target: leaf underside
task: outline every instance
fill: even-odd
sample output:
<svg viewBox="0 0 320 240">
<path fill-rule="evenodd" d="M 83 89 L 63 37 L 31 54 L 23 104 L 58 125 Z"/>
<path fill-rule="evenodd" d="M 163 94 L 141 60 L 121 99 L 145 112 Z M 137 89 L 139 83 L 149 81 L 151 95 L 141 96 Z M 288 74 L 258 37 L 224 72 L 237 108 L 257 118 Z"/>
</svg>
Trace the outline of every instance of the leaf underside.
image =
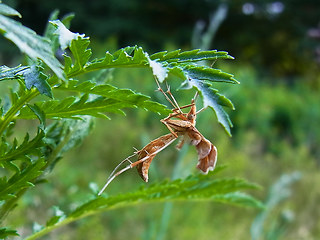
<svg viewBox="0 0 320 240">
<path fill-rule="evenodd" d="M 62 68 L 62 66 L 55 56 L 52 50 L 49 40 L 42 36 L 38 35 L 32 30 L 24 26 L 20 23 L 3 15 L 0 14 L 0 28 L 3 32 L 3 35 L 8 39 L 12 41 L 22 52 L 26 54 L 31 58 L 35 60 L 40 59 L 56 74 L 59 79 L 65 79 Z"/>
</svg>

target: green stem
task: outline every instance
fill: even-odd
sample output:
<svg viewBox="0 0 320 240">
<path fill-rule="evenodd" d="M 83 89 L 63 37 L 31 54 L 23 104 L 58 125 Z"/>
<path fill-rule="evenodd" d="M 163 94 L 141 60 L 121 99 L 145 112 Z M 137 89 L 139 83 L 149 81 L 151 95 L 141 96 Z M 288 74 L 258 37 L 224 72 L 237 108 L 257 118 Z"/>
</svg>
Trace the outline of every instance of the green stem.
<svg viewBox="0 0 320 240">
<path fill-rule="evenodd" d="M 43 166 L 43 170 L 47 169 L 48 166 L 58 157 L 62 150 L 65 145 L 66 144 L 67 144 L 72 136 L 73 132 L 74 131 L 69 131 L 71 132 L 67 133 L 63 140 L 58 144 L 56 148 L 55 148 L 47 159 L 47 161 L 44 167 Z"/>
<path fill-rule="evenodd" d="M 35 89 L 31 89 L 30 92 L 27 93 L 19 99 L 18 100 L 8 111 L 0 120 L 0 136 L 2 136 L 4 132 L 17 113 L 24 105 L 39 94 L 39 92 Z"/>
<path fill-rule="evenodd" d="M 4 203 L 1 207 L 0 212 L 0 224 L 1 224 L 8 214 L 16 205 L 16 203 L 24 193 L 25 193 L 26 189 L 22 189 L 17 194 L 16 193 L 14 198 L 12 198 Z"/>
<path fill-rule="evenodd" d="M 27 240 L 33 240 L 43 236 L 47 234 L 57 228 L 61 227 L 70 223 L 77 220 L 77 219 L 82 218 L 86 216 L 88 216 L 92 214 L 88 214 L 86 215 L 82 215 L 81 217 L 77 218 L 66 218 L 66 219 L 61 221 L 58 223 L 51 226 L 46 227 L 43 229 L 33 234 L 26 238 L 24 239 Z"/>
<path fill-rule="evenodd" d="M 156 240 L 160 240 L 165 239 L 165 235 L 166 235 L 170 219 L 173 206 L 173 203 L 171 202 L 166 202 L 164 205 L 162 216 L 159 229 Z M 179 173 L 181 173 L 182 163 L 182 159 L 184 159 L 188 149 L 188 145 L 184 145 L 182 149 L 181 149 L 179 153 L 173 169 L 173 171 L 171 179 L 174 180 L 178 178 L 179 178 Z"/>
<path fill-rule="evenodd" d="M 169 201 L 187 201 L 187 199 L 181 198 L 174 199 L 168 200 L 169 199 L 153 199 L 147 200 L 144 202 L 138 201 L 140 200 L 128 202 L 120 202 L 114 205 L 111 205 L 107 207 L 101 208 L 83 213 L 78 216 L 74 217 L 70 216 L 53 225 L 44 227 L 42 230 L 38 231 L 27 237 L 23 240 L 34 240 L 39 238 L 43 236 L 60 227 L 62 227 L 68 224 L 86 217 L 100 213 L 124 207 L 128 207 L 143 203 L 151 203 Z"/>
<path fill-rule="evenodd" d="M 37 232 L 25 238 L 24 240 L 33 240 L 43 236 L 58 228 L 66 225 L 70 223 L 89 216 L 99 213 L 103 211 L 106 211 L 119 208 L 122 207 L 128 207 L 136 204 L 140 202 L 137 201 L 137 202 L 134 201 L 129 203 L 128 202 L 125 204 L 117 204 L 109 207 L 102 210 L 100 209 L 86 212 L 76 217 L 67 217 L 54 225 L 48 226 Z M 159 201 L 164 201 L 164 199 L 162 199 Z M 155 201 L 149 201 L 152 202 L 157 202 Z"/>
</svg>

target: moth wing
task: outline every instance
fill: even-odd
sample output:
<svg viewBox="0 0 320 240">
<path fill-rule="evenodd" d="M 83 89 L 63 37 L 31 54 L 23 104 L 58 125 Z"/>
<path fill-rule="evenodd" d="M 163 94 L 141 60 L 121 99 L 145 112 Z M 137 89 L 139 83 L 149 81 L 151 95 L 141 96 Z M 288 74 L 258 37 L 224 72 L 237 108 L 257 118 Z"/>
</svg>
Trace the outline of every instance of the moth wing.
<svg viewBox="0 0 320 240">
<path fill-rule="evenodd" d="M 211 143 L 211 149 L 208 155 L 201 158 L 200 154 L 199 156 L 199 160 L 198 161 L 197 168 L 203 172 L 205 174 L 206 174 L 210 171 L 214 170 L 217 160 L 217 150 L 215 146 Z"/>
<path fill-rule="evenodd" d="M 203 137 L 200 142 L 196 145 L 196 147 L 198 154 L 199 159 L 201 159 L 207 156 L 208 156 L 211 151 L 212 147 L 213 146 L 211 142 Z"/>
<path fill-rule="evenodd" d="M 148 173 L 150 165 L 155 155 L 164 149 L 172 143 L 176 138 L 172 133 L 170 133 L 162 136 L 152 141 L 143 148 L 140 152 L 138 156 L 138 161 L 144 159 L 144 158 L 146 159 L 137 165 L 137 170 L 142 179 L 146 182 L 148 182 Z"/>
</svg>

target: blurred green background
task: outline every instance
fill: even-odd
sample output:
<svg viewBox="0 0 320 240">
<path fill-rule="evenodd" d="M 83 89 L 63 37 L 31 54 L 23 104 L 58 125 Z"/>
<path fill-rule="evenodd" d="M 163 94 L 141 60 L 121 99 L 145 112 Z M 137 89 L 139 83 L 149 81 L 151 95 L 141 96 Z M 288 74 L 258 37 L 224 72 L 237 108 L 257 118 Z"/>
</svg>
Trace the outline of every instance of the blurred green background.
<svg viewBox="0 0 320 240">
<path fill-rule="evenodd" d="M 116 210 L 79 221 L 57 231 L 43 239 L 251 239 L 320 239 L 320 151 L 318 146 L 320 142 L 320 0 L 251 1 L 169 0 L 133 0 L 81 1 L 77 0 L 61 1 L 12 0 L 3 2 L 17 9 L 23 16 L 21 22 L 42 35 L 50 13 L 59 8 L 61 16 L 71 12 L 76 13 L 70 29 L 74 32 L 85 33 L 91 40 L 94 57 L 102 57 L 107 50 L 112 51 L 128 45 L 139 45 L 150 53 L 163 50 L 206 48 L 228 51 L 236 60 L 219 62 L 213 66 L 234 74 L 241 84 L 235 87 L 217 84 L 216 88 L 233 100 L 236 110 L 229 112 L 234 125 L 232 138 L 228 137 L 210 110 L 202 112 L 198 117 L 197 128 L 218 147 L 218 164 L 228 164 L 227 170 L 218 173 L 220 177 L 241 177 L 260 184 L 264 189 L 252 193 L 267 204 L 268 208 L 264 212 L 210 203 L 196 203 L 152 204 Z M 127 116 L 111 115 L 111 121 L 98 120 L 92 133 L 82 145 L 67 154 L 49 177 L 49 182 L 29 192 L 10 220 L 22 225 L 19 232 L 29 231 L 32 221 L 44 222 L 53 210 L 51 206 L 56 205 L 67 212 L 89 197 L 89 183 L 94 182 L 102 186 L 107 176 L 121 160 L 132 154 L 133 147 L 140 148 L 149 141 L 168 131 L 159 121 L 163 117 L 150 112 L 135 109 L 126 111 Z M 195 172 L 196 151 L 192 148 L 178 152 L 171 146 L 156 158 L 151 169 L 150 182 L 171 178 L 183 177 Z M 109 80 L 118 87 L 130 88 L 147 95 L 164 104 L 168 104 L 161 94 L 155 92 L 156 86 L 150 71 L 135 69 L 114 70 Z M 134 170 L 122 175 L 111 184 L 108 190 L 110 194 L 129 191 L 143 184 Z M 23 57 L 10 42 L 0 38 L 0 65 L 15 66 Z M 188 91 L 172 91 L 180 105 L 188 104 L 194 93 Z M 174 90 L 180 84 L 171 77 L 169 83 Z M 181 158 L 180 165 L 174 164 Z M 30 225 L 23 225 L 28 220 Z"/>
</svg>

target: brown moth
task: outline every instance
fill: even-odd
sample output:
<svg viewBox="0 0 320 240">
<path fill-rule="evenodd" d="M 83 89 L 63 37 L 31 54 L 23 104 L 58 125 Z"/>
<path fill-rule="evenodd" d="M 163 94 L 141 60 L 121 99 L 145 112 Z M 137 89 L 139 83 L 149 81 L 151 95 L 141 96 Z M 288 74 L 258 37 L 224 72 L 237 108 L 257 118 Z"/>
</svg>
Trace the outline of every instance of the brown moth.
<svg viewBox="0 0 320 240">
<path fill-rule="evenodd" d="M 155 156 L 154 151 L 159 149 L 170 144 L 171 144 L 173 137 L 177 138 L 181 136 L 181 139 L 177 146 L 176 145 L 177 149 L 181 149 L 184 143 L 188 142 L 196 147 L 198 154 L 198 161 L 197 168 L 207 175 L 208 171 L 214 170 L 217 159 L 217 150 L 215 146 L 208 140 L 197 130 L 195 126 L 196 122 L 196 117 L 197 113 L 195 104 L 193 99 L 191 104 L 181 108 L 189 107 L 190 107 L 190 111 L 186 114 L 182 112 L 181 113 L 181 109 L 173 109 L 173 113 L 172 113 L 166 118 L 160 121 L 165 124 L 171 133 L 163 136 L 151 142 L 143 148 L 140 152 L 138 156 L 138 161 L 143 158 L 150 156 L 147 160 L 142 162 L 137 166 L 138 172 L 144 181 L 148 182 L 148 171 L 151 162 Z M 171 119 L 176 118 L 178 119 Z"/>
<path fill-rule="evenodd" d="M 181 149 L 184 144 L 188 143 L 195 146 L 198 154 L 198 161 L 197 168 L 206 174 L 211 170 L 214 170 L 217 159 L 217 148 L 199 132 L 195 127 L 196 121 L 196 116 L 201 110 L 197 112 L 194 98 L 190 104 L 179 108 L 179 106 L 168 88 L 167 92 L 173 101 L 172 101 L 161 88 L 157 82 L 159 88 L 158 90 L 162 92 L 170 103 L 175 107 L 170 115 L 160 121 L 169 129 L 170 133 L 162 136 L 152 141 L 140 150 L 135 152 L 135 153 L 124 160 L 115 168 L 107 180 L 107 182 L 98 194 L 99 196 L 115 177 L 128 170 L 134 167 L 137 167 L 138 173 L 145 182 L 148 182 L 148 173 L 150 165 L 156 154 L 163 150 L 179 137 L 180 137 L 180 141 L 176 147 L 177 149 Z M 129 162 L 129 165 L 117 172 L 115 171 L 125 162 Z M 135 162 L 131 162 L 130 159 L 137 154 L 139 159 Z M 190 111 L 187 113 L 183 113 L 181 109 L 187 108 L 190 107 Z"/>
</svg>

